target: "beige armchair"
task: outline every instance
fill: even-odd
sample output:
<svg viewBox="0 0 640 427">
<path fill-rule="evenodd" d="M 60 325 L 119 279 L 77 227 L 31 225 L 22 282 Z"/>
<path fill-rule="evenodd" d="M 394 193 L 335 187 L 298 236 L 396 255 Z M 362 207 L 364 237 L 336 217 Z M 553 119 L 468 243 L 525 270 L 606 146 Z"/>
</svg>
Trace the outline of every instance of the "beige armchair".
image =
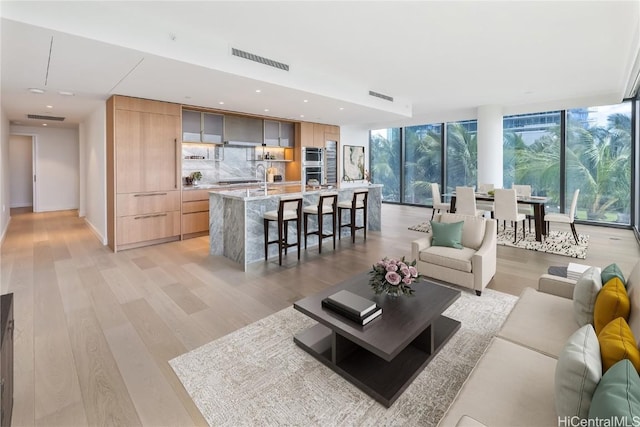
<svg viewBox="0 0 640 427">
<path fill-rule="evenodd" d="M 494 219 L 447 213 L 443 213 L 435 217 L 434 221 L 445 223 L 452 223 L 464 221 L 462 233 L 462 249 L 438 246 L 432 246 L 432 234 L 412 242 L 412 258 L 417 260 L 416 266 L 419 272 L 425 276 L 475 290 L 476 294 L 480 296 L 482 291 L 494 276 L 496 271 L 497 255 L 497 225 Z"/>
</svg>

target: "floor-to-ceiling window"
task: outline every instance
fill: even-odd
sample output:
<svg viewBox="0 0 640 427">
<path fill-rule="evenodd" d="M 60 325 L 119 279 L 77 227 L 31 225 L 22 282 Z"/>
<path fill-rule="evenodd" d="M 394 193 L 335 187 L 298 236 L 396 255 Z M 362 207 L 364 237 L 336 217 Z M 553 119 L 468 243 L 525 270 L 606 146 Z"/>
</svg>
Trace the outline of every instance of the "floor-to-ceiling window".
<svg viewBox="0 0 640 427">
<path fill-rule="evenodd" d="M 411 204 L 432 205 L 431 183 L 440 183 L 442 166 L 442 124 L 429 125 L 413 126 L 405 128 L 404 139 L 404 194 L 403 203 Z"/>
<path fill-rule="evenodd" d="M 577 207 L 576 219 L 611 223 L 630 224 L 631 190 L 631 101 L 619 104 L 567 111 L 567 119 L 565 167 L 566 173 L 565 210 L 568 212 L 575 189 L 580 189 Z"/>
<path fill-rule="evenodd" d="M 383 201 L 400 203 L 401 189 L 401 128 L 390 128 L 388 129 L 371 130 L 370 135 L 370 171 L 372 183 L 383 184 L 382 193 Z"/>
<path fill-rule="evenodd" d="M 523 114 L 503 117 L 503 188 L 511 188 L 512 184 L 523 185 L 531 185 L 533 195 L 548 197 L 547 211 L 560 211 L 560 191 L 561 111 L 553 111 L 533 114 Z"/>
<path fill-rule="evenodd" d="M 477 183 L 477 120 L 446 123 L 446 192 L 450 193 L 454 190 L 456 186 L 475 186 Z"/>
<path fill-rule="evenodd" d="M 515 184 L 530 184 L 534 195 L 549 197 L 546 212 L 569 211 L 575 189 L 580 190 L 576 215 L 577 220 L 599 223 L 626 225 L 633 223 L 637 230 L 640 219 L 640 202 L 633 194 L 632 189 L 640 179 L 633 155 L 637 125 L 633 106 L 636 101 L 625 101 L 620 104 L 508 116 L 503 118 L 503 187 L 508 188 Z M 371 132 L 371 161 L 373 182 L 385 184 L 384 200 L 399 203 L 431 205 L 430 182 L 439 182 L 443 193 L 450 193 L 459 185 L 477 186 L 477 121 L 466 121 L 386 129 Z M 635 218 L 631 216 L 634 202 L 636 207 Z"/>
</svg>

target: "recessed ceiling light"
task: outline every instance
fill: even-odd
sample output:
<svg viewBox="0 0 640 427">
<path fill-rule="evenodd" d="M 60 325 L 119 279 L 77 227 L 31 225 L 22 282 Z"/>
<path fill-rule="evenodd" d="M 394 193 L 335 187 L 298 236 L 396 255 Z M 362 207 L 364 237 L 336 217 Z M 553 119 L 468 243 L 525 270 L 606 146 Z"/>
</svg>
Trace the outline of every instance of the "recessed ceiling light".
<svg viewBox="0 0 640 427">
<path fill-rule="evenodd" d="M 301 118 L 304 118 L 304 115 L 300 115 Z"/>
<path fill-rule="evenodd" d="M 45 90 L 37 88 L 28 88 L 29 92 L 36 94 L 41 94 L 45 93 Z"/>
<path fill-rule="evenodd" d="M 225 102 L 221 101 L 220 100 L 219 105 L 224 105 L 224 103 Z"/>
<path fill-rule="evenodd" d="M 340 111 L 344 110 L 344 107 L 340 107 L 339 110 L 342 110 Z"/>
<path fill-rule="evenodd" d="M 302 101 L 305 103 L 308 103 L 308 100 L 306 99 Z"/>
<path fill-rule="evenodd" d="M 42 126 L 47 126 L 47 124 L 45 123 L 43 123 Z"/>
<path fill-rule="evenodd" d="M 269 109 L 264 109 L 265 112 L 269 112 Z"/>
<path fill-rule="evenodd" d="M 259 93 L 261 92 L 261 89 L 255 89 L 257 90 L 254 92 Z"/>
<path fill-rule="evenodd" d="M 63 96 L 74 96 L 75 94 L 73 92 L 67 91 L 59 91 L 58 93 Z"/>
<path fill-rule="evenodd" d="M 51 105 L 47 105 L 46 108 L 51 109 L 54 107 Z"/>
</svg>

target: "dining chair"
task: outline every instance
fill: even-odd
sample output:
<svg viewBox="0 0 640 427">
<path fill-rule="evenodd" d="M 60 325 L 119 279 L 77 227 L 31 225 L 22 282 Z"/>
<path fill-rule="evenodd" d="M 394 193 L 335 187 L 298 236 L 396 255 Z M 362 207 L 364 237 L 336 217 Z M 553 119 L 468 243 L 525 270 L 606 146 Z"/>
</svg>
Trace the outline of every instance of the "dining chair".
<svg viewBox="0 0 640 427">
<path fill-rule="evenodd" d="M 483 211 L 476 210 L 476 202 L 474 190 L 472 187 L 456 187 L 456 213 L 465 215 L 478 216 L 483 216 Z"/>
<path fill-rule="evenodd" d="M 529 198 L 532 194 L 532 189 L 531 185 L 522 185 L 512 184 L 512 189 L 515 189 L 517 197 Z M 529 227 L 529 231 L 531 231 L 531 221 L 534 215 L 533 206 L 528 204 L 518 204 L 518 212 L 525 214 L 528 220 Z"/>
<path fill-rule="evenodd" d="M 545 226 L 548 234 L 550 222 L 557 222 L 561 223 L 570 224 L 571 230 L 576 243 L 577 245 L 579 242 L 578 235 L 575 228 L 574 222 L 578 198 L 580 189 L 575 189 L 573 197 L 571 204 L 569 214 L 557 213 L 550 213 L 545 215 L 544 218 Z"/>
<path fill-rule="evenodd" d="M 496 189 L 494 197 L 495 199 L 495 205 L 494 216 L 498 223 L 502 219 L 504 228 L 506 231 L 506 221 L 514 222 L 514 243 L 517 242 L 518 221 L 522 221 L 523 240 L 526 237 L 525 232 L 526 234 L 525 225 L 526 215 L 518 212 L 516 189 Z"/>
<path fill-rule="evenodd" d="M 437 209 L 438 213 L 439 213 L 443 210 L 448 213 L 450 209 L 450 203 L 446 203 L 442 202 L 441 194 L 438 183 L 431 183 L 432 197 L 433 202 L 432 215 L 432 220 Z"/>
<path fill-rule="evenodd" d="M 487 201 L 477 201 L 476 206 L 477 210 L 490 212 L 493 218 L 494 203 Z M 483 184 L 478 184 L 478 192 L 481 193 L 488 194 L 488 192 L 494 190 L 494 184 L 485 183 Z"/>
</svg>

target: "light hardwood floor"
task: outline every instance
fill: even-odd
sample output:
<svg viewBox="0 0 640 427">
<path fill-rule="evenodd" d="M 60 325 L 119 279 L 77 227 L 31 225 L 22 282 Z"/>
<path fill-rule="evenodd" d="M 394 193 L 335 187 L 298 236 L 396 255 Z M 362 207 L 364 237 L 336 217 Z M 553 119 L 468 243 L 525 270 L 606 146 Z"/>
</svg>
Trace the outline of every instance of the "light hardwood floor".
<svg viewBox="0 0 640 427">
<path fill-rule="evenodd" d="M 13 292 L 15 308 L 15 384 L 13 426 L 45 425 L 205 425 L 204 420 L 167 363 L 170 359 L 289 306 L 295 301 L 370 267 L 380 256 L 410 256 L 410 241 L 424 235 L 406 228 L 431 217 L 431 209 L 384 204 L 382 218 L 383 232 L 369 232 L 366 244 L 359 233 L 355 246 L 349 239 L 340 241 L 335 253 L 328 244 L 321 257 L 314 248 L 304 252 L 300 264 L 290 252 L 281 268 L 276 262 L 257 263 L 246 273 L 224 258 L 208 256 L 208 237 L 113 253 L 101 244 L 75 210 L 37 214 L 14 211 L 1 253 L 1 293 Z M 498 246 L 498 272 L 489 287 L 517 295 L 525 286 L 535 287 L 539 275 L 552 265 L 566 265 L 570 258 Z M 577 225 L 578 231 L 592 236 L 588 256 L 582 263 L 603 266 L 616 261 L 627 274 L 639 258 L 640 250 L 632 231 Z"/>
</svg>

